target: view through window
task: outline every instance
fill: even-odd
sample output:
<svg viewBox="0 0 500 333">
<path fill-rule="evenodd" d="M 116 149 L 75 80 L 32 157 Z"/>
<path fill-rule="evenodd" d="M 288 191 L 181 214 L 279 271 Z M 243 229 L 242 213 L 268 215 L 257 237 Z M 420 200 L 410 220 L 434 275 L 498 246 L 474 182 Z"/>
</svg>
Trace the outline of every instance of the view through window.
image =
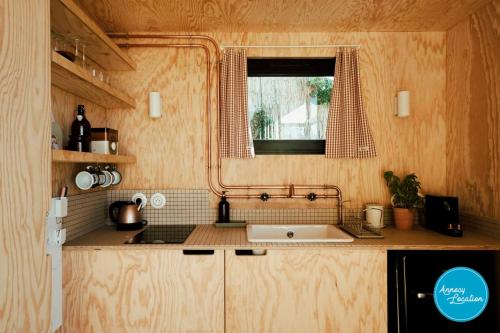
<svg viewBox="0 0 500 333">
<path fill-rule="evenodd" d="M 333 84 L 334 59 L 249 59 L 248 73 L 248 105 L 250 125 L 257 155 L 263 147 L 273 147 L 283 153 L 294 153 L 285 147 L 303 146 L 303 153 L 308 153 L 308 147 L 319 144 L 324 153 L 324 143 L 331 92 Z M 281 148 L 277 148 L 281 140 L 283 144 Z M 322 153 L 320 150 L 313 153 Z"/>
<path fill-rule="evenodd" d="M 305 140 L 324 139 L 331 91 L 333 83 L 333 77 L 249 77 L 248 82 L 249 108 L 249 117 L 251 124 L 253 140 Z"/>
</svg>

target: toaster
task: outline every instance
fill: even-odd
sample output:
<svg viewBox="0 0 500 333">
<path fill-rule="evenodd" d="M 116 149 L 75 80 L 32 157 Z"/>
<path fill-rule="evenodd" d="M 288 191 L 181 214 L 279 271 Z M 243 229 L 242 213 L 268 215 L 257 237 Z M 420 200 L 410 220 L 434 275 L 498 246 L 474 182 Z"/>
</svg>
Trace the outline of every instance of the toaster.
<svg viewBox="0 0 500 333">
<path fill-rule="evenodd" d="M 424 224 L 426 228 L 451 236 L 457 237 L 461 237 L 463 233 L 461 224 L 459 220 L 458 201 L 458 197 L 445 196 L 425 195 L 424 214 Z"/>
</svg>

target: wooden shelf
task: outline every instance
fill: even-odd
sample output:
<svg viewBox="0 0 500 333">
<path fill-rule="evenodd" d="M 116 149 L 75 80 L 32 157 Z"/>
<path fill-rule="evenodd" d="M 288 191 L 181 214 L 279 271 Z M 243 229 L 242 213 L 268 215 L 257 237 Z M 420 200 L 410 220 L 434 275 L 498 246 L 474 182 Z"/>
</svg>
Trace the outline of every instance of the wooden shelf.
<svg viewBox="0 0 500 333">
<path fill-rule="evenodd" d="M 106 69 L 111 70 L 135 70 L 136 66 L 132 59 L 115 44 L 102 30 L 95 21 L 88 16 L 73 0 L 51 0 L 51 30 L 64 36 L 74 36 L 85 42 L 86 48 L 86 55 L 91 59 Z"/>
<path fill-rule="evenodd" d="M 52 51 L 52 84 L 62 89 L 91 101 L 106 108 L 135 108 L 135 100 L 124 93 L 99 80 L 79 66 L 73 63 L 56 52 Z"/>
<path fill-rule="evenodd" d="M 60 163 L 98 163 L 121 164 L 131 164 L 136 163 L 136 156 L 116 155 L 111 155 L 81 152 L 65 150 L 52 150 L 52 161 Z"/>
</svg>

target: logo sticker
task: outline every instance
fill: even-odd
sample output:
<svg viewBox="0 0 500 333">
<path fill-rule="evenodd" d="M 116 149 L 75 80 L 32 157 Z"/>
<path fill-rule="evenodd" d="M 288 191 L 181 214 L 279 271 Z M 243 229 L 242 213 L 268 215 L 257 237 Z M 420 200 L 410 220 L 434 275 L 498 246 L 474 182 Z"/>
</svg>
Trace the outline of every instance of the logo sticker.
<svg viewBox="0 0 500 333">
<path fill-rule="evenodd" d="M 488 302 L 489 292 L 486 282 L 479 272 L 467 267 L 456 267 L 443 273 L 436 282 L 434 289 L 434 301 L 436 306 L 442 315 L 450 320 L 458 322 L 465 322 L 473 320 L 481 314 L 486 307 Z"/>
</svg>

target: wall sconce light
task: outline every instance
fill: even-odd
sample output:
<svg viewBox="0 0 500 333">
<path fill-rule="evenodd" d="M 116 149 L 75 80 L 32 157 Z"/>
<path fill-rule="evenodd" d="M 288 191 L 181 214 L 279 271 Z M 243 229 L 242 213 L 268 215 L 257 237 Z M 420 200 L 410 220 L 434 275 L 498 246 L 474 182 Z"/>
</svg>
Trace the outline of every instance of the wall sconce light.
<svg viewBox="0 0 500 333">
<path fill-rule="evenodd" d="M 398 91 L 396 96 L 395 99 L 395 107 L 394 114 L 398 117 L 405 118 L 403 117 L 408 117 L 410 114 L 410 92 L 408 91 Z"/>
<path fill-rule="evenodd" d="M 161 118 L 162 114 L 162 102 L 160 92 L 150 92 L 149 97 L 149 116 L 152 118 Z"/>
</svg>

